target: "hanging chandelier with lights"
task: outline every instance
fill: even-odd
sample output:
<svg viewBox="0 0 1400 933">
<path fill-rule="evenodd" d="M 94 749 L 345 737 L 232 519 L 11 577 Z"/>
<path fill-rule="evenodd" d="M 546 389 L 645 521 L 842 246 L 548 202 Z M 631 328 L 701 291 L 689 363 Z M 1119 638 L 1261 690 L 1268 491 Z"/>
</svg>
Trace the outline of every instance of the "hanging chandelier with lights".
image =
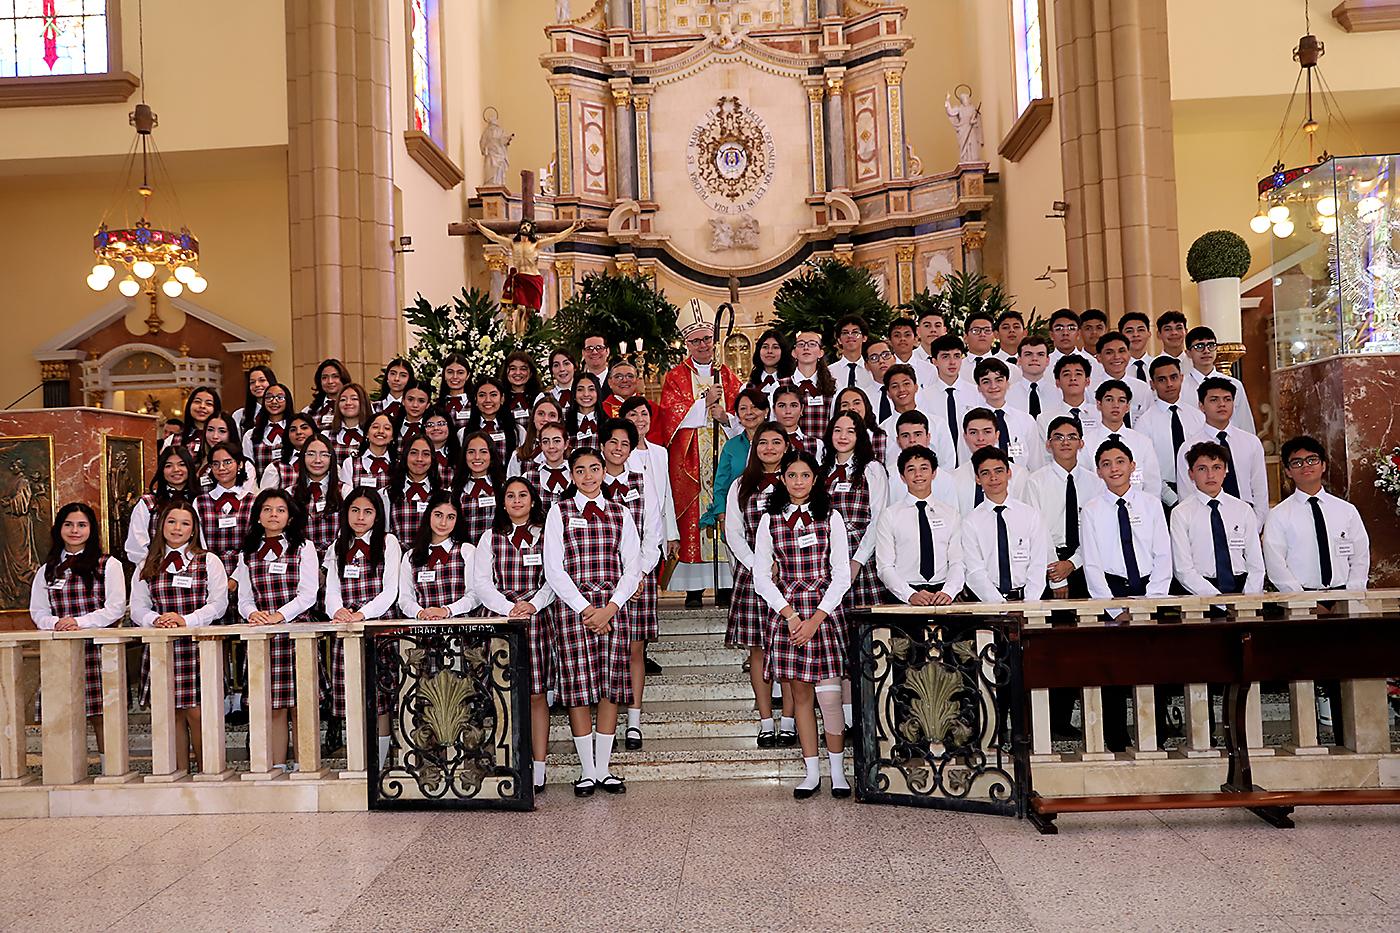
<svg viewBox="0 0 1400 933">
<path fill-rule="evenodd" d="M 127 158 L 123 187 L 130 187 L 134 177 L 137 152 L 140 156 L 140 182 L 134 187 L 141 199 L 139 218 L 120 227 L 109 226 L 110 208 L 93 235 L 93 251 L 97 261 L 87 278 L 87 285 L 95 291 L 104 291 L 123 270 L 126 274 L 116 286 L 124 297 L 133 298 L 144 291 L 152 300 L 152 316 L 158 326 L 160 320 L 153 307 L 157 286 L 169 298 L 179 297 L 187 287 L 195 295 L 204 292 L 209 284 L 199 270 L 200 244 L 187 226 L 180 225 L 178 232 L 155 225 L 149 218 L 154 190 L 151 180 L 152 165 L 164 175 L 174 201 L 174 188 L 152 135 L 159 118 L 145 101 L 143 24 L 138 4 L 138 34 L 141 48 L 140 77 L 142 100 L 129 115 L 129 122 L 137 132 Z"/>
</svg>

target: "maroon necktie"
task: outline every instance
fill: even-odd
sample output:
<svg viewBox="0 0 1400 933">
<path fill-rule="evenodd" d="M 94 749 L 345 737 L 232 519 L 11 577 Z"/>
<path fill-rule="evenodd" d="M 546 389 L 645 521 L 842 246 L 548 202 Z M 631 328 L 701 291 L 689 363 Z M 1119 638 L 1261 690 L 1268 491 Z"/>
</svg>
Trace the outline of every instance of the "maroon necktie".
<svg viewBox="0 0 1400 933">
<path fill-rule="evenodd" d="M 466 409 L 465 396 L 459 395 L 449 396 L 448 408 L 454 414 L 459 414 Z"/>
<path fill-rule="evenodd" d="M 787 523 L 790 529 L 799 530 L 808 526 L 811 521 L 810 517 L 806 510 L 800 508 L 787 518 Z"/>
<path fill-rule="evenodd" d="M 774 487 L 777 481 L 777 474 L 770 473 L 766 473 L 761 476 L 755 491 L 760 491 Z"/>
<path fill-rule="evenodd" d="M 472 487 L 467 497 L 474 499 L 483 496 L 489 496 L 494 494 L 492 486 L 484 479 L 474 479 Z"/>
<path fill-rule="evenodd" d="M 427 501 L 430 495 L 426 483 L 419 481 L 410 481 L 406 493 L 406 501 L 410 502 L 419 501 Z"/>
<path fill-rule="evenodd" d="M 489 434 L 496 433 L 496 423 L 494 419 L 484 419 L 483 422 L 482 430 Z"/>
<path fill-rule="evenodd" d="M 772 374 L 764 374 L 761 379 L 759 384 L 760 388 L 765 388 L 776 385 L 777 381 L 776 376 Z"/>
<path fill-rule="evenodd" d="M 435 450 L 433 455 L 436 464 L 440 470 L 447 467 L 449 463 L 447 455 L 442 450 Z"/>
<path fill-rule="evenodd" d="M 545 482 L 546 488 L 551 491 L 561 490 L 567 487 L 567 481 L 562 469 L 545 468 L 547 475 Z"/>
<path fill-rule="evenodd" d="M 310 499 L 313 503 L 321 501 L 324 495 L 324 491 L 319 481 L 310 485 L 309 490 Z"/>
<path fill-rule="evenodd" d="M 285 435 L 284 429 L 280 423 L 270 422 L 267 427 L 265 435 L 266 440 L 271 443 L 281 443 Z"/>
<path fill-rule="evenodd" d="M 790 447 L 798 451 L 805 451 L 806 448 L 803 442 L 794 433 L 788 435 L 788 442 Z"/>
<path fill-rule="evenodd" d="M 517 526 L 510 540 L 515 545 L 517 549 L 523 549 L 529 546 L 533 541 L 533 535 L 529 524 Z"/>
<path fill-rule="evenodd" d="M 431 551 L 425 566 L 430 569 L 439 566 L 445 566 L 449 560 L 449 552 L 448 548 L 441 546 L 435 546 Z"/>
<path fill-rule="evenodd" d="M 596 433 L 596 415 L 592 414 L 581 416 L 578 423 L 578 433 Z"/>
<path fill-rule="evenodd" d="M 184 560 L 182 555 L 177 551 L 173 551 L 167 555 L 162 565 L 162 572 L 167 573 L 178 573 L 184 569 Z"/>
<path fill-rule="evenodd" d="M 225 492 L 212 499 L 218 511 L 227 513 L 236 508 L 239 503 L 239 498 L 237 494 L 232 492 Z"/>
<path fill-rule="evenodd" d="M 369 459 L 369 472 L 371 476 L 379 476 L 386 475 L 388 471 L 388 463 L 387 458 L 373 455 Z"/>
<path fill-rule="evenodd" d="M 627 490 L 627 486 L 625 482 L 621 480 L 609 480 L 604 483 L 604 491 L 606 496 L 610 499 L 616 499 L 623 495 Z"/>
<path fill-rule="evenodd" d="M 823 396 L 818 388 L 815 380 L 802 383 L 802 389 L 803 395 L 807 398 L 819 398 Z"/>
<path fill-rule="evenodd" d="M 401 403 L 397 401 L 391 402 L 382 409 L 383 413 L 386 414 L 392 418 L 397 418 L 403 409 Z"/>
<path fill-rule="evenodd" d="M 566 406 L 572 403 L 573 399 L 573 394 L 571 389 L 562 389 L 558 394 L 556 398 L 561 406 Z"/>
<path fill-rule="evenodd" d="M 257 557 L 265 560 L 270 559 L 275 560 L 282 557 L 283 553 L 283 546 L 280 538 L 267 539 L 257 553 Z"/>
<path fill-rule="evenodd" d="M 342 444 L 345 446 L 359 445 L 363 440 L 363 434 L 359 429 L 353 428 L 349 428 L 342 431 Z"/>
<path fill-rule="evenodd" d="M 847 469 L 845 465 L 837 465 L 830 474 L 829 479 L 829 486 L 834 486 L 835 484 L 847 482 Z"/>
<path fill-rule="evenodd" d="M 606 515 L 603 509 L 594 503 L 590 501 L 582 511 L 583 517 L 589 521 L 605 519 Z"/>
<path fill-rule="evenodd" d="M 369 560 L 369 549 L 367 544 L 360 540 L 355 540 L 347 551 L 346 560 L 347 564 L 355 562 L 357 559 L 366 562 Z"/>
</svg>

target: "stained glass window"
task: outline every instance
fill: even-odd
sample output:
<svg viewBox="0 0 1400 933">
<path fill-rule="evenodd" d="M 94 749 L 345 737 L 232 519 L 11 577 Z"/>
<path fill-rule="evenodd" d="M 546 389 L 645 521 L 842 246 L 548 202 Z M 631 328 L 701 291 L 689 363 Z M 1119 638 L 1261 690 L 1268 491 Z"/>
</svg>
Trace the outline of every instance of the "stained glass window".
<svg viewBox="0 0 1400 933">
<path fill-rule="evenodd" d="M 429 0 L 409 0 L 410 34 L 412 55 L 411 72 L 413 91 L 413 128 L 430 136 L 434 136 L 433 117 L 433 97 L 431 75 L 432 50 L 430 40 Z"/>
<path fill-rule="evenodd" d="M 1013 0 L 1013 27 L 1015 31 L 1017 112 L 1024 111 L 1031 101 L 1045 96 L 1044 72 L 1045 62 L 1041 13 L 1041 0 Z"/>
<path fill-rule="evenodd" d="M 0 0 L 0 78 L 18 78 L 47 75 L 102 74 L 108 72 L 108 29 L 106 0 Z"/>
</svg>

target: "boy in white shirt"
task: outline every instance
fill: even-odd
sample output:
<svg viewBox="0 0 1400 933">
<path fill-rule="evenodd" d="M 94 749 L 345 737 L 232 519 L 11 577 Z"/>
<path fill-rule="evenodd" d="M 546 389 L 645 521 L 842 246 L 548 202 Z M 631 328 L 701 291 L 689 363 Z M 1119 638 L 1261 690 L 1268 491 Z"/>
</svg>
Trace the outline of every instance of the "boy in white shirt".
<svg viewBox="0 0 1400 933">
<path fill-rule="evenodd" d="M 1198 388 L 1207 378 L 1224 378 L 1235 386 L 1235 402 L 1232 423 L 1243 431 L 1252 435 L 1256 434 L 1255 420 L 1242 383 L 1233 376 L 1216 370 L 1215 363 L 1218 351 L 1217 339 L 1212 329 L 1204 326 L 1197 326 L 1189 331 L 1186 338 L 1186 348 L 1190 363 L 1183 374 Z"/>
<path fill-rule="evenodd" d="M 1197 435 L 1205 427 L 1205 419 L 1194 399 L 1183 396 L 1183 377 L 1178 360 L 1165 355 L 1153 359 L 1148 368 L 1155 398 L 1152 405 L 1137 424 L 1137 429 L 1152 441 L 1164 482 L 1163 503 L 1172 507 L 1179 499 L 1176 475 L 1177 457 L 1185 447 L 1186 439 Z"/>
<path fill-rule="evenodd" d="M 1007 393 L 1007 404 L 1026 412 L 1034 419 L 1061 402 L 1063 397 L 1056 385 L 1054 373 L 1049 370 L 1049 341 L 1037 334 L 1021 339 L 1018 346 L 1018 367 L 1022 378 L 1012 382 Z"/>
<path fill-rule="evenodd" d="M 916 606 L 947 605 L 962 592 L 964 580 L 960 519 L 955 508 L 933 497 L 932 488 L 938 469 L 936 454 L 925 446 L 912 445 L 900 452 L 898 468 L 906 491 L 901 502 L 888 505 L 876 523 L 876 570 L 885 587 L 899 602 Z"/>
<path fill-rule="evenodd" d="M 1048 535 L 1039 513 L 1034 507 L 1008 493 L 1012 462 L 1001 449 L 986 446 L 973 456 L 972 464 L 985 499 L 966 518 L 963 524 L 963 551 L 967 574 L 967 587 L 975 598 L 983 602 L 1005 602 L 1039 598 L 1045 589 L 1046 571 L 1051 554 Z"/>
<path fill-rule="evenodd" d="M 1007 406 L 1006 398 L 1010 382 L 1010 369 L 1004 362 L 994 359 L 985 359 L 976 365 L 974 376 L 985 408 L 991 411 L 998 427 L 998 445 L 1013 461 L 1030 471 L 1037 469 L 1044 462 L 1044 453 L 1035 421 L 1026 412 Z"/>
<path fill-rule="evenodd" d="M 1224 483 L 1225 491 L 1244 501 L 1253 508 L 1261 526 L 1267 517 L 1269 505 L 1267 475 L 1262 444 L 1257 437 L 1238 428 L 1232 421 L 1235 404 L 1235 384 L 1223 378 L 1211 377 L 1202 382 L 1197 391 L 1206 425 L 1187 440 L 1177 460 L 1177 486 L 1179 490 L 1189 489 L 1189 467 L 1183 453 L 1198 441 L 1213 441 L 1225 447 L 1230 455 L 1229 467 Z"/>
</svg>

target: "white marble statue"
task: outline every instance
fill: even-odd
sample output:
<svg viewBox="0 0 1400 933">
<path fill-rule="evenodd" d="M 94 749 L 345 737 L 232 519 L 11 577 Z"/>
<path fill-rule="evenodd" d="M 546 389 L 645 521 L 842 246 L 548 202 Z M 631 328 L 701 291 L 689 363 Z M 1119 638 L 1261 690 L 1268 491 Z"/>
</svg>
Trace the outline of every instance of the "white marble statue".
<svg viewBox="0 0 1400 933">
<path fill-rule="evenodd" d="M 485 174 L 486 186 L 505 187 L 509 167 L 508 149 L 514 138 L 514 134 L 507 133 L 500 124 L 498 111 L 493 107 L 488 107 L 482 115 L 486 123 L 480 138 L 480 150 L 485 160 Z"/>
<path fill-rule="evenodd" d="M 979 163 L 983 161 L 983 133 L 980 114 L 980 104 L 974 104 L 971 99 L 971 90 L 958 90 L 957 105 L 953 103 L 951 95 L 945 95 L 945 110 L 956 134 L 959 150 L 959 164 Z"/>
<path fill-rule="evenodd" d="M 761 228 L 758 220 L 752 214 L 743 214 L 735 223 L 733 229 L 734 248 L 742 250 L 756 250 L 760 248 L 760 240 Z"/>
<path fill-rule="evenodd" d="M 556 24 L 562 24 L 566 23 L 572 19 L 571 8 L 571 0 L 556 0 L 556 7 L 555 20 Z"/>
<path fill-rule="evenodd" d="M 709 248 L 711 252 L 723 252 L 734 248 L 734 241 L 733 230 L 726 218 L 720 217 L 709 218 L 711 240 Z"/>
</svg>

